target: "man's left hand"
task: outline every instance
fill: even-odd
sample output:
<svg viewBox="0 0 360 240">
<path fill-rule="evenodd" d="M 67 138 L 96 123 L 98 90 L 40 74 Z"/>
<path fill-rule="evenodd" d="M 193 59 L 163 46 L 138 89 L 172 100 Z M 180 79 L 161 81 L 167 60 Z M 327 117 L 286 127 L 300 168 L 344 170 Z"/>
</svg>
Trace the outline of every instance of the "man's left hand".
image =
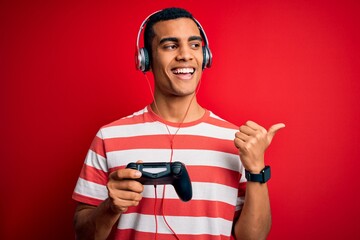
<svg viewBox="0 0 360 240">
<path fill-rule="evenodd" d="M 235 145 L 239 150 L 239 155 L 245 169 L 252 173 L 258 173 L 265 167 L 264 158 L 265 151 L 268 147 L 272 141 L 277 131 L 285 127 L 286 124 L 280 123 L 273 125 L 267 130 L 263 127 L 252 121 L 248 121 L 240 127 L 238 132 L 235 135 L 234 141 Z"/>
</svg>

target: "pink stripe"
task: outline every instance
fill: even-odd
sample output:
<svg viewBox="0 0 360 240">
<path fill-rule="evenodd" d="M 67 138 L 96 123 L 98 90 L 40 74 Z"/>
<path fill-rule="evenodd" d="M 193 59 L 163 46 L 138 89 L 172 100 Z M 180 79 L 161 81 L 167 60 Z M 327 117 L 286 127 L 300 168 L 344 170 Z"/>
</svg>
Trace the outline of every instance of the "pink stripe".
<svg viewBox="0 0 360 240">
<path fill-rule="evenodd" d="M 102 200 L 97 199 L 86 196 L 84 196 L 75 192 L 73 192 L 72 198 L 76 201 L 87 204 L 91 205 L 96 206 L 100 205 L 102 202 Z"/>
<path fill-rule="evenodd" d="M 105 158 L 106 154 L 105 155 L 104 143 L 102 139 L 96 136 L 93 140 L 91 146 L 90 145 L 90 150 L 94 151 L 97 154 Z"/>
<path fill-rule="evenodd" d="M 231 170 L 218 167 L 202 166 L 187 166 L 186 168 L 188 172 L 191 182 L 195 182 L 216 183 L 224 185 L 235 188 L 239 188 L 239 183 L 241 176 L 241 174 L 236 171 Z M 126 166 L 122 166 L 118 167 L 109 169 L 109 173 L 110 173 L 117 170 L 124 169 L 125 167 Z M 245 185 L 241 185 L 241 189 L 245 189 Z M 222 177 L 217 177 L 220 176 Z"/>
<path fill-rule="evenodd" d="M 148 149 L 166 149 L 170 148 L 170 143 L 168 135 L 154 135 L 152 136 L 143 136 L 129 137 L 106 139 L 104 140 L 106 147 L 107 152 L 129 149 L 135 149 L 139 148 Z M 174 139 L 174 143 L 173 145 L 174 149 L 186 149 L 217 150 L 221 149 L 223 152 L 227 152 L 233 154 L 238 154 L 238 150 L 234 145 L 232 140 L 226 140 L 216 139 L 208 137 L 198 136 L 181 135 L 177 135 Z"/>
<path fill-rule="evenodd" d="M 108 177 L 107 173 L 93 167 L 88 165 L 84 164 L 80 174 L 80 177 L 88 181 L 103 185 L 106 185 L 108 181 Z"/>
<path fill-rule="evenodd" d="M 201 200 L 192 200 L 187 202 L 183 202 L 177 199 L 166 199 L 163 202 L 162 199 L 157 199 L 156 209 L 154 209 L 155 205 L 155 199 L 151 198 L 143 198 L 140 203 L 137 207 L 130 207 L 125 214 L 134 213 L 139 213 L 143 214 L 154 215 L 156 210 L 156 215 L 161 216 L 163 215 L 162 206 L 162 202 L 164 205 L 164 215 L 169 216 L 181 216 L 202 217 L 207 216 L 205 217 L 222 218 L 232 222 L 235 210 L 235 206 L 226 203 L 213 201 Z M 176 208 L 173 207 L 176 206 Z"/>
<path fill-rule="evenodd" d="M 116 232 L 118 239 L 153 239 L 162 240 L 177 239 L 171 234 L 157 234 L 156 239 L 155 237 L 155 233 L 139 232 L 136 231 L 131 229 L 125 230 L 118 230 L 117 228 Z M 216 236 L 206 234 L 198 235 L 193 235 L 177 234 L 178 238 L 182 240 L 230 240 L 235 239 L 231 236 L 222 236 L 224 235 Z"/>
</svg>

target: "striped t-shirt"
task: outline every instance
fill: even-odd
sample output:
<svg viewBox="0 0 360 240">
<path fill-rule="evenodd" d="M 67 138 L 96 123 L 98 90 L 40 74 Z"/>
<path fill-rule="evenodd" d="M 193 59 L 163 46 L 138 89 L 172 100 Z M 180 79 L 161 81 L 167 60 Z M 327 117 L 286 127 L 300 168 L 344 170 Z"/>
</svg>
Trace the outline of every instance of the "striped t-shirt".
<svg viewBox="0 0 360 240">
<path fill-rule="evenodd" d="M 147 162 L 160 162 L 179 161 L 185 164 L 192 183 L 193 198 L 187 202 L 181 202 L 172 185 L 160 185 L 156 187 L 157 196 L 155 199 L 155 187 L 150 185 L 145 185 L 142 199 L 137 207 L 130 207 L 127 212 L 122 214 L 109 239 L 156 239 L 175 239 L 174 234 L 181 240 L 199 240 L 232 239 L 232 228 L 234 219 L 238 217 L 244 200 L 246 181 L 244 177 L 244 169 L 233 141 L 238 127 L 220 118 L 207 110 L 203 117 L 196 121 L 182 124 L 179 130 L 178 123 L 167 122 L 158 117 L 149 106 L 129 116 L 118 120 L 101 128 L 94 139 L 88 152 L 76 186 L 72 198 L 80 202 L 97 206 L 108 197 L 107 187 L 108 175 L 115 170 L 125 168 L 128 163 L 140 160 Z M 173 137 L 173 155 L 171 160 L 171 141 Z"/>
</svg>

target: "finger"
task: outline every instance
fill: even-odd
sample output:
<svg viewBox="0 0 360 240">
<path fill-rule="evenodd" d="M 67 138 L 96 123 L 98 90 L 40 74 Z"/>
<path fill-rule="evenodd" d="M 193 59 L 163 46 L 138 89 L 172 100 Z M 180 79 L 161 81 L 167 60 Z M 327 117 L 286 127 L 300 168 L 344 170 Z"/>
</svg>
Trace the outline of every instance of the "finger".
<svg viewBox="0 0 360 240">
<path fill-rule="evenodd" d="M 263 127 L 255 122 L 254 122 L 250 120 L 248 121 L 244 124 L 252 129 L 256 130 L 258 129 L 262 129 Z"/>
<path fill-rule="evenodd" d="M 234 142 L 235 147 L 239 149 L 243 147 L 244 143 L 244 141 L 239 138 L 236 138 L 235 137 Z"/>
<path fill-rule="evenodd" d="M 129 190 L 130 191 L 125 190 L 121 190 L 119 191 L 109 192 L 109 196 L 110 196 L 114 199 L 120 199 L 124 201 L 140 201 L 142 199 L 142 195 L 141 192 L 137 192 Z"/>
<path fill-rule="evenodd" d="M 124 196 L 120 197 L 112 196 L 109 193 L 109 197 L 112 201 L 112 209 L 116 211 L 114 212 L 126 212 L 128 209 L 128 207 L 135 206 L 137 206 L 140 202 L 142 198 L 143 197 L 139 194 L 136 195 L 138 196 L 128 197 Z"/>
<path fill-rule="evenodd" d="M 275 124 L 270 127 L 268 131 L 268 135 L 269 141 L 271 141 L 273 137 L 274 137 L 278 130 L 279 130 L 285 127 L 285 124 L 283 123 L 277 123 L 279 124 Z"/>
<path fill-rule="evenodd" d="M 143 192 L 144 188 L 144 186 L 138 181 L 130 179 L 125 179 L 127 180 L 115 181 L 109 181 L 109 187 L 119 190 L 130 191 L 139 193 Z"/>
<path fill-rule="evenodd" d="M 114 202 L 116 205 L 126 209 L 129 207 L 136 206 L 140 203 L 141 199 L 137 200 L 133 200 L 129 199 L 131 200 L 121 199 L 115 199 Z"/>
<path fill-rule="evenodd" d="M 118 181 L 110 180 L 107 184 L 108 193 L 110 198 L 114 200 L 117 199 L 121 199 L 135 201 L 140 201 L 142 197 L 141 193 L 143 192 L 144 188 L 144 187 L 140 182 L 133 180 L 126 180 Z"/>
<path fill-rule="evenodd" d="M 137 170 L 131 169 L 120 169 L 115 171 L 111 173 L 110 172 L 109 178 L 115 180 L 132 179 L 136 179 L 141 177 L 141 172 Z"/>
<path fill-rule="evenodd" d="M 237 132 L 235 135 L 235 137 L 243 141 L 248 141 L 250 137 L 250 136 L 242 132 Z"/>
<path fill-rule="evenodd" d="M 262 134 L 266 134 L 267 132 L 267 130 L 265 128 L 258 124 L 250 120 L 246 122 L 245 125 L 244 125 L 240 127 L 240 131 L 242 131 L 247 134 L 250 135 L 254 136 L 260 133 Z"/>
<path fill-rule="evenodd" d="M 241 127 L 240 125 L 239 132 L 240 132 L 244 134 L 249 135 L 249 136 L 254 134 L 255 132 L 256 131 L 252 128 L 246 125 L 242 125 Z"/>
<path fill-rule="evenodd" d="M 137 192 L 130 190 L 122 189 L 121 191 L 120 189 L 108 188 L 108 194 L 111 199 L 115 201 L 115 200 L 134 201 L 139 201 L 142 199 L 142 195 L 141 192 Z"/>
</svg>

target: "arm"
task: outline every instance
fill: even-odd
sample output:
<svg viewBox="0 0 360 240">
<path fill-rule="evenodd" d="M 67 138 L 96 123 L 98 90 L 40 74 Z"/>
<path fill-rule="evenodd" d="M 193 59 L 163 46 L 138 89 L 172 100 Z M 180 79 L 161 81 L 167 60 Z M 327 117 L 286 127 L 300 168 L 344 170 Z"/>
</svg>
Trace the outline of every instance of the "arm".
<svg viewBox="0 0 360 240">
<path fill-rule="evenodd" d="M 235 224 L 235 235 L 237 240 L 255 239 L 257 240 L 266 238 L 271 228 L 271 212 L 268 191 L 266 183 L 264 184 L 252 182 L 248 182 L 246 192 L 244 205 L 241 211 L 241 215 L 240 216 Z"/>
<path fill-rule="evenodd" d="M 77 206 L 74 218 L 74 224 L 76 235 L 78 240 L 85 239 L 106 239 L 110 233 L 113 226 L 120 217 L 121 213 L 116 213 L 111 210 L 109 199 L 107 199 L 97 207 L 81 203 Z"/>
<path fill-rule="evenodd" d="M 127 211 L 128 207 L 133 206 L 137 206 L 142 198 L 141 194 L 143 190 L 142 184 L 132 179 L 140 178 L 141 174 L 139 171 L 131 169 L 123 169 L 112 172 L 109 176 L 109 180 L 107 184 L 107 188 L 110 196 L 98 206 L 93 206 L 81 203 L 79 203 L 76 209 L 74 219 L 74 226 L 77 238 L 79 240 L 83 239 L 90 240 L 95 239 L 97 240 L 106 239 L 109 235 L 114 225 L 118 220 L 123 212 Z"/>
<path fill-rule="evenodd" d="M 262 184 L 257 182 L 247 182 L 246 192 L 244 205 L 240 216 L 236 222 L 234 228 L 236 239 L 240 240 L 249 239 L 266 239 L 267 236 L 271 228 L 271 211 L 267 183 Z M 237 132 L 234 142 L 239 151 L 240 158 L 245 169 L 253 173 L 259 173 L 265 167 L 264 156 L 265 151 L 270 144 L 276 132 L 286 126 L 283 124 L 277 124 L 272 126 L 268 131 L 254 122 L 248 121 L 245 125 L 241 126 L 239 132 Z"/>
</svg>

